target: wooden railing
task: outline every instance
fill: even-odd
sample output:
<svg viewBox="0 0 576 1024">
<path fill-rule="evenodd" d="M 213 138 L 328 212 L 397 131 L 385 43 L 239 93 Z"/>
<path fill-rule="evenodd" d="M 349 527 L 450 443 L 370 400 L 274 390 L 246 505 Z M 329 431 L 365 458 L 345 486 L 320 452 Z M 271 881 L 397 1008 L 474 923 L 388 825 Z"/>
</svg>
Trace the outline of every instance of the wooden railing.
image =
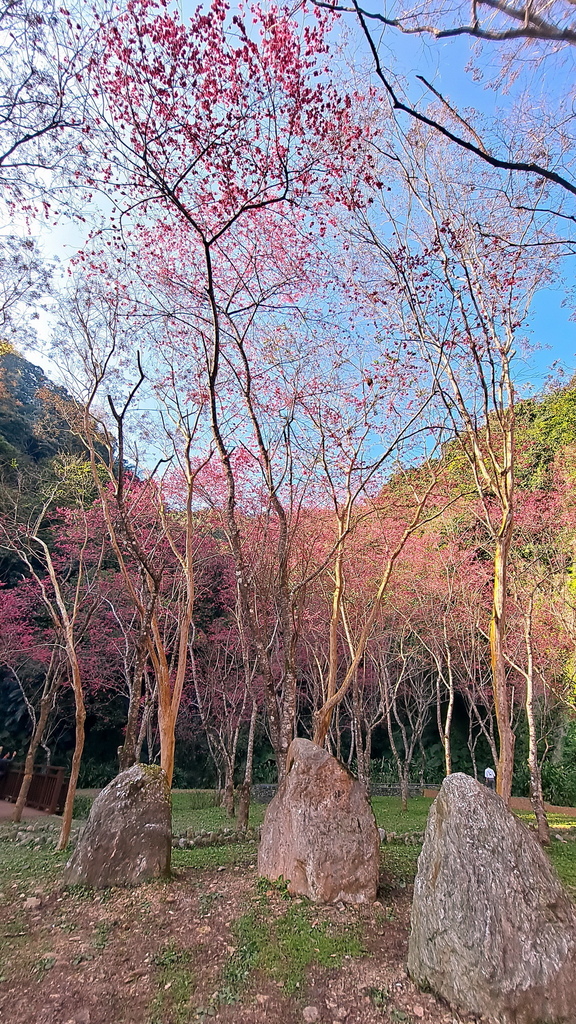
<svg viewBox="0 0 576 1024">
<path fill-rule="evenodd" d="M 68 789 L 68 781 L 65 768 L 60 766 L 52 766 L 35 768 L 26 801 L 26 806 L 36 808 L 52 814 L 62 812 Z M 11 764 L 7 772 L 0 777 L 0 799 L 15 803 L 18 796 L 24 775 L 24 764 Z"/>
</svg>

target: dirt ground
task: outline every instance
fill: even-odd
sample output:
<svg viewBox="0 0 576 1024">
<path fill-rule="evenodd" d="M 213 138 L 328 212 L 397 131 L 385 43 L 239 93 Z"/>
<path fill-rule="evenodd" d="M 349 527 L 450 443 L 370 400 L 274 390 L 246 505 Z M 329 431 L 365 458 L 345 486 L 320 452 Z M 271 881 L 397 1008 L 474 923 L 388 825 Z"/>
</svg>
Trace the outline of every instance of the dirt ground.
<svg viewBox="0 0 576 1024">
<path fill-rule="evenodd" d="M 43 819 L 47 817 L 44 811 L 37 810 L 29 807 L 24 807 L 22 813 L 22 820 L 27 821 Z M 3 799 L 0 799 L 0 821 L 5 820 L 10 820 L 14 812 L 14 804 Z"/>
<path fill-rule="evenodd" d="M 463 1021 L 433 996 L 419 992 L 407 977 L 405 967 L 411 896 L 410 887 L 395 889 L 393 881 L 384 875 L 382 893 L 378 903 L 362 908 L 297 906 L 305 901 L 286 900 L 286 893 L 261 888 L 254 865 L 230 865 L 213 869 L 182 868 L 170 882 L 96 892 L 74 888 L 64 890 L 55 871 L 42 884 L 27 888 L 21 881 L 5 885 L 0 897 L 0 928 L 2 959 L 0 993 L 0 1020 L 16 1024 L 182 1024 L 209 1019 L 226 1024 L 332 1024 L 441 1024 Z M 267 971 L 250 968 L 254 951 L 249 940 L 239 941 L 235 921 L 249 919 L 253 911 L 271 932 L 289 908 L 311 914 L 311 928 L 323 933 L 350 929 L 360 936 L 366 953 L 342 958 L 339 967 L 309 965 L 293 995 L 286 993 L 284 984 Z"/>
</svg>

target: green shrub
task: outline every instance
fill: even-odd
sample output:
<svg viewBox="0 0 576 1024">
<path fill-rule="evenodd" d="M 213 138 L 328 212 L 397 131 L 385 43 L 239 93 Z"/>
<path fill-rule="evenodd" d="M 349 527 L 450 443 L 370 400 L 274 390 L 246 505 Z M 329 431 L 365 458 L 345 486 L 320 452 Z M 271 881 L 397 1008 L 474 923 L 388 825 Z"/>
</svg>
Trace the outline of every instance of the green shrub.
<svg viewBox="0 0 576 1024">
<path fill-rule="evenodd" d="M 545 761 L 542 767 L 542 787 L 545 801 L 552 804 L 562 806 L 576 806 L 576 766 L 572 764 L 555 764 Z M 514 796 L 528 797 L 530 793 L 530 777 L 528 765 L 524 762 L 515 767 L 512 792 Z"/>
<path fill-rule="evenodd" d="M 118 765 L 117 761 L 100 763 L 90 757 L 81 765 L 78 782 L 79 788 L 102 788 L 108 784 L 118 773 Z"/>
<path fill-rule="evenodd" d="M 518 797 L 528 797 L 530 790 L 530 776 L 528 766 L 525 760 L 520 763 L 516 763 L 514 767 L 514 772 L 512 786 L 512 795 Z"/>
<path fill-rule="evenodd" d="M 576 806 L 576 765 L 556 764 L 545 762 L 542 768 L 542 783 L 545 800 L 552 804 L 564 806 Z"/>
<path fill-rule="evenodd" d="M 73 818 L 78 819 L 87 819 L 89 815 L 93 802 L 93 798 L 85 795 L 76 795 L 74 800 L 73 811 Z"/>
</svg>

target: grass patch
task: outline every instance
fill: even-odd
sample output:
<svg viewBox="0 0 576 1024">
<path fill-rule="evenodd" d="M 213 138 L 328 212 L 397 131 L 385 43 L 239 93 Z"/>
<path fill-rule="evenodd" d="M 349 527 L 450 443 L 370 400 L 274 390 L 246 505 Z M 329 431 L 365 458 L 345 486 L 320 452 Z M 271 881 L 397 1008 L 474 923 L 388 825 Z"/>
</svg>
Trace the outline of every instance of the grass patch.
<svg viewBox="0 0 576 1024">
<path fill-rule="evenodd" d="M 17 910 L 11 919 L 9 925 L 0 937 L 0 981 L 4 982 L 17 970 L 26 959 L 29 945 L 28 930 L 25 919 Z"/>
<path fill-rule="evenodd" d="M 54 850 L 43 848 L 35 849 L 10 842 L 0 843 L 0 891 L 8 895 L 4 890 L 17 888 L 19 893 L 27 894 L 41 881 L 44 888 L 48 883 L 57 879 L 63 866 L 68 858 L 69 852 L 54 853 Z"/>
<path fill-rule="evenodd" d="M 177 798 L 182 808 L 190 811 L 218 806 L 219 801 L 217 789 L 195 789 L 193 790 L 172 790 L 173 800 Z"/>
<path fill-rule="evenodd" d="M 550 847 L 547 851 L 554 866 L 562 882 L 567 888 L 573 898 L 576 898 L 576 841 L 562 842 L 552 838 Z"/>
<path fill-rule="evenodd" d="M 284 914 L 272 921 L 266 917 L 266 908 L 261 906 L 241 917 L 232 928 L 238 947 L 231 957 L 223 973 L 223 985 L 220 995 L 221 1002 L 233 1002 L 239 997 L 253 972 L 261 969 L 282 986 L 286 995 L 292 995 L 303 986 L 307 969 L 313 964 L 325 967 L 341 968 L 344 957 L 363 955 L 365 951 L 357 928 L 336 926 L 325 922 L 319 923 L 313 905 L 291 905 Z"/>
<path fill-rule="evenodd" d="M 52 956 L 39 956 L 32 965 L 32 971 L 35 978 L 41 984 L 46 975 L 53 967 L 55 963 L 55 958 Z"/>
<path fill-rule="evenodd" d="M 196 832 L 235 828 L 235 819 L 229 817 L 223 808 L 209 804 L 198 806 L 197 794 L 203 792 L 215 794 L 211 791 L 187 791 L 172 793 L 172 812 L 173 830 L 175 834 L 180 834 L 191 828 Z M 250 815 L 249 822 L 250 826 L 256 826 L 262 823 L 266 807 L 259 804 L 251 804 L 250 809 Z"/>
<path fill-rule="evenodd" d="M 214 868 L 229 865 L 240 865 L 244 866 L 255 865 L 257 856 L 257 844 L 253 842 L 249 843 L 237 843 L 225 846 L 218 846 L 200 847 L 182 850 L 175 847 L 172 852 L 172 867 L 176 869 L 189 867 L 196 868 Z"/>
<path fill-rule="evenodd" d="M 386 876 L 393 876 L 393 883 L 391 888 L 403 888 L 413 883 L 417 868 L 417 860 L 422 847 L 418 845 L 406 845 L 400 842 L 390 842 L 381 847 L 381 866 Z M 390 887 L 387 879 L 386 890 Z"/>
<path fill-rule="evenodd" d="M 110 936 L 113 926 L 111 922 L 102 921 L 97 924 L 92 941 L 93 946 L 98 952 L 102 952 L 108 944 Z"/>
<path fill-rule="evenodd" d="M 86 820 L 89 816 L 94 799 L 93 797 L 81 794 L 77 794 L 75 797 L 73 807 L 73 818 L 79 820 Z"/>
<path fill-rule="evenodd" d="M 408 806 L 406 811 L 402 811 L 400 797 L 382 797 L 374 796 L 371 801 L 378 826 L 388 831 L 401 832 L 419 831 L 424 829 L 432 802 L 430 798 L 420 797 L 408 799 Z"/>
<path fill-rule="evenodd" d="M 285 991 L 291 994 L 302 984 L 306 970 L 310 964 L 315 963 L 321 966 L 341 968 L 344 956 L 360 956 L 366 952 L 356 928 L 339 928 L 325 923 L 317 924 L 310 919 L 314 912 L 313 908 L 303 908 L 299 906 L 293 906 L 275 923 L 276 947 L 268 945 L 263 964 L 277 980 L 283 983 Z"/>
<path fill-rule="evenodd" d="M 551 831 L 559 831 L 576 828 L 576 818 L 557 814 L 547 814 L 547 818 Z M 519 819 L 528 824 L 535 825 L 536 819 L 533 812 L 523 812 L 515 810 L 514 813 Z"/>
<path fill-rule="evenodd" d="M 249 975 L 258 967 L 268 939 L 268 929 L 263 919 L 258 914 L 256 910 L 240 917 L 233 926 L 232 931 L 237 943 L 237 949 L 231 956 L 224 970 L 222 979 L 223 984 L 219 994 L 219 1001 L 226 1003 L 232 1003 L 236 1001 L 247 982 Z"/>
<path fill-rule="evenodd" d="M 150 1006 L 149 1024 L 187 1024 L 191 1012 L 190 1001 L 195 985 L 193 973 L 189 966 L 191 958 L 189 951 L 176 947 L 173 943 L 169 943 L 153 957 L 153 963 L 158 971 L 157 980 L 158 990 Z"/>
</svg>

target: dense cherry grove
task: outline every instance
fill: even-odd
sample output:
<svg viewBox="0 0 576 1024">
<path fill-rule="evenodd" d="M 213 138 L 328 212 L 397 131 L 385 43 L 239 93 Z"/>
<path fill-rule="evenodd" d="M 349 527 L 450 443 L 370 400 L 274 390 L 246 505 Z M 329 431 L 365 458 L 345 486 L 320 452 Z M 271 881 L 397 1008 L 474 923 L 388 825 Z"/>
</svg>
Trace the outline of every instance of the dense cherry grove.
<svg viewBox="0 0 576 1024">
<path fill-rule="evenodd" d="M 29 49 L 7 48 L 13 82 L 23 75 L 21 92 L 3 91 L 6 137 L 0 168 L 3 202 L 27 223 L 84 225 L 81 244 L 53 285 L 33 246 L 21 258 L 14 236 L 2 243 L 15 284 L 6 290 L 6 324 L 43 295 L 55 324 L 52 352 L 67 390 L 47 385 L 31 396 L 17 390 L 25 371 L 16 333 L 0 349 L 1 570 L 0 663 L 7 714 L 0 740 L 28 756 L 19 815 L 37 758 L 69 756 L 72 778 L 59 845 L 66 846 L 77 779 L 99 782 L 138 760 L 159 760 L 170 781 L 217 781 L 230 814 L 240 785 L 239 825 L 245 825 L 252 780 L 283 776 L 291 738 L 305 734 L 339 755 L 368 787 L 375 774 L 399 781 L 405 802 L 411 778 L 435 781 L 459 767 L 478 775 L 493 762 L 501 795 L 529 789 L 545 841 L 542 771 L 561 753 L 574 709 L 574 458 L 576 403 L 574 385 L 555 378 L 540 399 L 526 398 L 519 382 L 533 296 L 556 278 L 572 243 L 566 237 L 553 188 L 567 190 L 564 176 L 533 177 L 542 159 L 494 158 L 489 143 L 448 105 L 408 110 L 383 72 L 365 17 L 359 23 L 371 46 L 353 71 L 338 42 L 347 9 L 326 4 L 234 6 L 216 0 L 184 19 L 168 3 L 133 0 L 116 9 L 57 10 L 40 0 L 0 16 L 18 22 Z M 32 422 L 37 451 L 4 430 L 10 407 Z M 390 23 L 407 31 L 432 31 L 408 13 Z M 421 12 L 443 25 L 448 14 L 430 3 Z M 26 103 L 35 74 L 41 77 L 43 94 Z M 99 752 L 94 736 L 110 738 Z"/>
</svg>

